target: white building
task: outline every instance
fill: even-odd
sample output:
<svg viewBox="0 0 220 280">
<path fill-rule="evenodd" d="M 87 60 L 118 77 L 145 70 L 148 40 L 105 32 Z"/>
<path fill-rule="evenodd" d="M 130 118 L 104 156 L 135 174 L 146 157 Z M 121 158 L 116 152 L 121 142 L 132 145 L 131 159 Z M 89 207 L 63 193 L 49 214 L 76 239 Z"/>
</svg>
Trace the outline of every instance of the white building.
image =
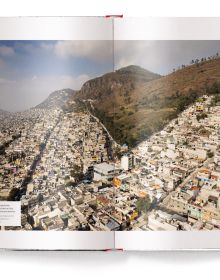
<svg viewBox="0 0 220 280">
<path fill-rule="evenodd" d="M 127 155 L 123 155 L 121 159 L 121 168 L 126 171 L 127 171 L 133 168 L 134 167 L 136 162 L 135 157 L 133 154 L 125 154 Z"/>
<path fill-rule="evenodd" d="M 104 162 L 105 163 L 96 164 L 94 167 L 94 181 L 99 181 L 104 179 L 109 180 L 113 179 L 114 176 L 119 173 L 119 169 L 116 169 L 115 166 Z"/>
</svg>

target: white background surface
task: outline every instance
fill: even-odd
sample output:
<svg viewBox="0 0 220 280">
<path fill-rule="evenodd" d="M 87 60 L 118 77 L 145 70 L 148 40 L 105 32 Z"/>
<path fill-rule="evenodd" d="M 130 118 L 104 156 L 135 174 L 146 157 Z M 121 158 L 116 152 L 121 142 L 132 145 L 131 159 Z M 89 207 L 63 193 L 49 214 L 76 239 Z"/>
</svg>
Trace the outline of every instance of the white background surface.
<svg viewBox="0 0 220 280">
<path fill-rule="evenodd" d="M 63 279 L 158 279 L 219 279 L 220 252 L 110 252 L 106 253 L 102 252 L 12 252 L 2 251 L 0 254 L 0 275 L 1 279 Z M 44 0 L 16 0 L 0 0 L 0 16 L 28 16 L 32 15 L 45 16 L 52 15 L 56 16 L 90 15 L 120 14 L 122 13 L 126 16 L 220 16 L 220 5 L 219 1 L 175 0 L 147 0 L 143 1 L 137 0 L 76 0 L 64 0 L 60 1 Z"/>
</svg>

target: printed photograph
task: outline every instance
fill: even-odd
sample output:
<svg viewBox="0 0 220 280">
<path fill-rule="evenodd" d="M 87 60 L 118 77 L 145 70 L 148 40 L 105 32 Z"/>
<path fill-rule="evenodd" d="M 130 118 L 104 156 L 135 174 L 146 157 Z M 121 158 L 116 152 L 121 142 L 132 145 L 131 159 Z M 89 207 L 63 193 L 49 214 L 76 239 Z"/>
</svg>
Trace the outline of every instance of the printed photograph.
<svg viewBox="0 0 220 280">
<path fill-rule="evenodd" d="M 21 227 L 1 227 L 1 230 L 78 231 L 169 231 L 220 230 L 220 41 L 165 41 L 114 41 L 114 51 L 112 41 L 0 41 L 0 201 L 21 201 Z"/>
</svg>

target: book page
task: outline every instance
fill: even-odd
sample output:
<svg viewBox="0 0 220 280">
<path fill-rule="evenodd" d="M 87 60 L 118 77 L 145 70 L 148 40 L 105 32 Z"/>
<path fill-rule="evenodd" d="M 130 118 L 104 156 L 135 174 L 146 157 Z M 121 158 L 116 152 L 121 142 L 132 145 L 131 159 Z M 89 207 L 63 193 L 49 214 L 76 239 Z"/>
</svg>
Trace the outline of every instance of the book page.
<svg viewBox="0 0 220 280">
<path fill-rule="evenodd" d="M 113 43 L 112 20 L 104 18 L 89 18 L 83 17 L 73 18 L 51 17 L 53 18 L 0 18 L 0 228 L 0 248 L 20 249 L 83 250 L 100 250 L 114 247 L 114 234 L 112 230 L 119 227 L 116 221 L 110 217 L 108 211 L 111 198 L 114 194 L 108 183 L 108 179 L 113 175 L 109 174 L 114 171 L 113 156 L 115 145 L 112 137 L 97 116 L 93 115 L 92 110 L 100 84 L 94 79 L 102 75 L 113 71 Z"/>
<path fill-rule="evenodd" d="M 220 177 L 219 145 L 220 135 L 219 125 L 220 115 L 220 60 L 219 56 L 220 46 L 219 36 L 220 18 L 128 18 L 122 20 L 114 19 L 114 25 L 115 69 L 119 76 L 123 73 L 123 79 L 128 81 L 122 85 L 118 94 L 115 106 L 115 140 L 121 145 L 120 154 L 121 167 L 124 171 L 118 178 L 118 186 L 116 194 L 118 198 L 115 208 L 126 216 L 127 224 L 121 231 L 116 233 L 116 247 L 131 250 L 211 249 L 220 248 Z"/>
</svg>

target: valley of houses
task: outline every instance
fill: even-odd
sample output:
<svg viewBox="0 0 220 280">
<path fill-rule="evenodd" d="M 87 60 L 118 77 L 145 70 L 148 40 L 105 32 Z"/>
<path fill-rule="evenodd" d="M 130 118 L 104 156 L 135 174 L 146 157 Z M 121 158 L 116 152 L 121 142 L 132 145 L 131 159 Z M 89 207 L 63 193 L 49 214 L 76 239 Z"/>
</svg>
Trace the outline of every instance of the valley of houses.
<svg viewBox="0 0 220 280">
<path fill-rule="evenodd" d="M 40 230 L 90 230 L 94 231 L 125 230 L 210 230 L 220 228 L 220 106 L 212 105 L 212 97 L 203 96 L 200 100 L 181 113 L 178 118 L 171 121 L 162 131 L 158 132 L 129 152 L 126 146 L 119 147 L 113 140 L 101 123 L 88 113 L 63 112 L 60 108 L 48 109 L 34 109 L 16 114 L 0 115 L 0 200 L 21 200 L 22 213 L 21 228 L 9 227 L 5 229 Z M 137 206 L 137 201 L 146 197 L 150 198 L 151 204 L 148 212 L 144 213 Z M 123 155 L 119 160 L 115 155 L 118 148 Z"/>
</svg>

